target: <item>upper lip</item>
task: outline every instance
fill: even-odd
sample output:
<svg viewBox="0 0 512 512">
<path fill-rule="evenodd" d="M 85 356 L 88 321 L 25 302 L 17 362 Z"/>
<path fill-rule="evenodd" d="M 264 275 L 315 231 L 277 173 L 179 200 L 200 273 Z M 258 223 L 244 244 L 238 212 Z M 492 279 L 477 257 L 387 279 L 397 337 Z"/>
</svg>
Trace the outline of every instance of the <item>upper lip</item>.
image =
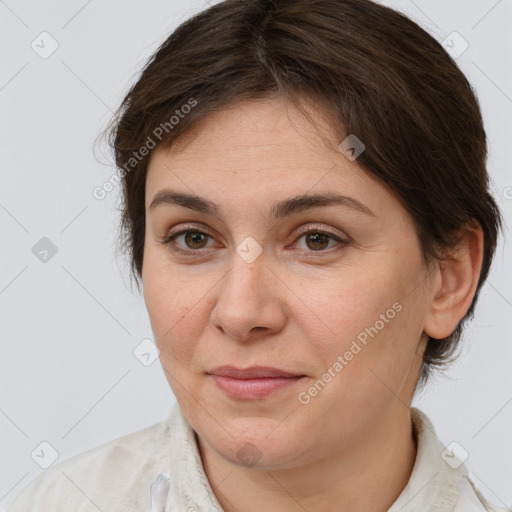
<svg viewBox="0 0 512 512">
<path fill-rule="evenodd" d="M 224 365 L 213 369 L 208 372 L 210 374 L 238 379 L 268 378 L 277 377 L 292 377 L 303 376 L 299 374 L 287 372 L 276 368 L 259 366 L 255 366 L 243 369 L 228 365 Z"/>
</svg>

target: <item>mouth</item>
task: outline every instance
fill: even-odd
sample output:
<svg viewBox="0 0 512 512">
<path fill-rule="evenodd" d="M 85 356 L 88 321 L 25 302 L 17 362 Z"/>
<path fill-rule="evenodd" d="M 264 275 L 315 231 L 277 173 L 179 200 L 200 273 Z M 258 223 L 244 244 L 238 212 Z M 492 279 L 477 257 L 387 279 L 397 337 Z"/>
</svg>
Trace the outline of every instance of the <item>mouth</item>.
<svg viewBox="0 0 512 512">
<path fill-rule="evenodd" d="M 218 388 L 232 398 L 243 400 L 253 400 L 262 399 L 278 391 L 288 387 L 296 383 L 307 376 L 293 373 L 274 368 L 258 366 L 243 369 L 230 366 L 221 366 L 208 372 L 214 381 Z"/>
</svg>

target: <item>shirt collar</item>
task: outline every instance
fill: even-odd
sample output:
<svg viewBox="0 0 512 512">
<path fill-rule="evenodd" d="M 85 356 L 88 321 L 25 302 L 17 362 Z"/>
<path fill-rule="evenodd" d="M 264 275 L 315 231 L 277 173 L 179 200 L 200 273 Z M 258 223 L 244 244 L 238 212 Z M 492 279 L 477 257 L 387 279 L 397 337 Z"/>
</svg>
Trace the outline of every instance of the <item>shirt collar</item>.
<svg viewBox="0 0 512 512">
<path fill-rule="evenodd" d="M 451 451 L 446 449 L 437 437 L 431 422 L 425 414 L 416 408 L 411 408 L 412 425 L 417 444 L 417 453 L 415 463 L 408 483 L 388 512 L 453 512 L 459 496 L 459 490 L 467 471 L 464 465 Z M 167 472 L 158 476 L 152 491 L 153 506 L 152 512 L 169 512 L 175 510 L 192 510 L 196 512 L 223 512 L 206 476 L 193 429 L 184 416 L 177 402 L 173 408 L 167 422 L 165 445 L 169 447 L 170 462 Z M 166 498 L 162 497 L 162 493 L 159 485 L 167 485 L 167 475 L 170 479 L 169 490 Z"/>
<path fill-rule="evenodd" d="M 430 420 L 423 412 L 415 408 L 411 408 L 411 417 L 417 444 L 417 453 L 415 463 L 408 483 L 388 512 L 411 512 L 415 511 L 444 512 L 453 511 L 458 500 L 460 487 L 464 478 L 468 474 L 466 468 L 462 462 L 451 450 L 447 450 L 438 438 Z"/>
</svg>

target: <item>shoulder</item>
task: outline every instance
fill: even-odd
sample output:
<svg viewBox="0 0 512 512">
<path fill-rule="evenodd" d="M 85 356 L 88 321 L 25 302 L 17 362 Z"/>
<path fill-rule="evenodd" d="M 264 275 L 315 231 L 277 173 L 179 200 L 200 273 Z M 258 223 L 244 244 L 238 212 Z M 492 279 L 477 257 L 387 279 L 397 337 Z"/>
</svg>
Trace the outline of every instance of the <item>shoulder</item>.
<svg viewBox="0 0 512 512">
<path fill-rule="evenodd" d="M 492 504 L 484 498 L 470 478 L 466 477 L 461 484 L 459 497 L 454 512 L 511 512 L 512 509 L 508 508 L 501 508 Z"/>
<path fill-rule="evenodd" d="M 403 493 L 392 510 L 405 512 L 410 503 L 409 510 L 433 510 L 447 512 L 512 512 L 511 508 L 500 508 L 486 500 L 473 483 L 463 460 L 459 459 L 450 446 L 446 447 L 437 436 L 434 428 L 428 416 L 419 409 L 411 408 L 411 417 L 413 421 L 413 428 L 417 441 L 417 456 L 411 477 Z M 427 488 L 425 482 L 430 482 Z"/>
<path fill-rule="evenodd" d="M 148 507 L 149 499 L 149 487 L 154 477 L 154 473 L 167 466 L 167 460 L 164 456 L 169 427 L 169 418 L 146 428 L 114 439 L 50 467 L 30 482 L 14 501 L 7 512 L 29 512 L 66 510 L 95 511 L 101 510 L 120 511 L 142 510 Z"/>
</svg>

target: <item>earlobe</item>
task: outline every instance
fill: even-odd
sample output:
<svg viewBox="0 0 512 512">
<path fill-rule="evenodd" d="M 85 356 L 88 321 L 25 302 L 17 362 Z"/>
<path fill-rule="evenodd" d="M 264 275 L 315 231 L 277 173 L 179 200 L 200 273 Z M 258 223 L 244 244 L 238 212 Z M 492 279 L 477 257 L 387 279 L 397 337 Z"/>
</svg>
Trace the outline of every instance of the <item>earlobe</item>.
<svg viewBox="0 0 512 512">
<path fill-rule="evenodd" d="M 450 251 L 438 264 L 438 278 L 434 287 L 431 301 L 425 321 L 424 332 L 429 336 L 436 339 L 442 339 L 450 336 L 469 309 L 475 294 L 482 266 L 484 246 L 483 241 L 483 232 L 481 226 L 475 221 L 474 225 L 469 225 L 463 228 L 459 235 L 459 243 L 456 248 Z"/>
</svg>

